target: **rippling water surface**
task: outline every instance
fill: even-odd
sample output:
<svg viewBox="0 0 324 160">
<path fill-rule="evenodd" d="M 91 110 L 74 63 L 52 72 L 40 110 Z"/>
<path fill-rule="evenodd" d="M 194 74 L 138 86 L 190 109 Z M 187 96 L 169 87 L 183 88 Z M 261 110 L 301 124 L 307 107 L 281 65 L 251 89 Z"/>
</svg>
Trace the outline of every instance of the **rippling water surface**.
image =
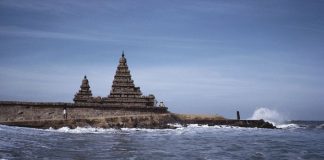
<svg viewBox="0 0 324 160">
<path fill-rule="evenodd" d="M 151 159 L 256 159 L 324 159 L 324 122 L 307 122 L 299 121 L 292 124 L 279 125 L 284 129 L 235 128 L 226 126 L 213 126 L 213 127 L 193 125 L 176 129 L 157 130 L 145 129 L 122 129 L 120 130 L 112 129 L 80 128 L 74 129 L 62 128 L 57 130 L 51 129 L 45 130 L 4 126 L 0 125 L 0 159 Z"/>
</svg>

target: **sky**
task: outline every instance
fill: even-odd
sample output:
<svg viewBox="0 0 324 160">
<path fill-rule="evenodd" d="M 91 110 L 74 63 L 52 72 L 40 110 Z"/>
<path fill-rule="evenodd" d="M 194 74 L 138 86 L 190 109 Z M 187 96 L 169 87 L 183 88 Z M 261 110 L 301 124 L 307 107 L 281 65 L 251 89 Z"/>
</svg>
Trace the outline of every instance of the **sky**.
<svg viewBox="0 0 324 160">
<path fill-rule="evenodd" d="M 235 118 L 238 109 L 242 118 L 249 118 L 257 108 L 262 107 L 277 111 L 288 119 L 317 120 L 324 120 L 324 0 L 307 1 L 303 0 L 248 0 L 244 1 L 212 0 L 122 0 L 118 1 L 100 0 L 91 1 L 83 0 L 44 0 L 40 1 L 28 0 L 0 0 L 0 101 L 10 101 L 73 102 L 74 95 L 79 89 L 83 76 L 87 74 L 93 95 L 103 97 L 109 94 L 118 61 L 123 50 L 136 86 L 140 86 L 144 95 L 154 94 L 158 101 L 163 101 L 172 113 L 220 114 L 228 118 Z"/>
</svg>

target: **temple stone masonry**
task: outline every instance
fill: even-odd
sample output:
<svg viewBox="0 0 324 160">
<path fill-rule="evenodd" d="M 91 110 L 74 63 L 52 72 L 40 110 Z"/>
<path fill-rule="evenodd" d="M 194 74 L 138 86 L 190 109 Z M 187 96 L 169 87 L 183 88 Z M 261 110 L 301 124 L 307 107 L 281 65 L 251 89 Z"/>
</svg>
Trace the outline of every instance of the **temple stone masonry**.
<svg viewBox="0 0 324 160">
<path fill-rule="evenodd" d="M 111 105 L 112 106 L 117 105 L 121 106 L 142 107 L 154 107 L 156 103 L 154 95 L 143 96 L 140 87 L 135 86 L 130 73 L 124 53 L 122 53 L 114 78 L 112 86 L 110 93 L 107 97 L 93 97 L 90 88 L 89 82 L 86 75 L 82 81 L 79 92 L 75 95 L 74 102 L 77 103 L 94 103 Z"/>
</svg>

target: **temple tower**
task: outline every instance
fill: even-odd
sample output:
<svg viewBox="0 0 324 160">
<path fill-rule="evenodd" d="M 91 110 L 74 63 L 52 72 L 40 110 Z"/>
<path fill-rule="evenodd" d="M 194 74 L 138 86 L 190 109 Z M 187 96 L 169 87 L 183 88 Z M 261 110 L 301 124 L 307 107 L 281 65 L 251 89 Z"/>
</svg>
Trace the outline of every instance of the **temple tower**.
<svg viewBox="0 0 324 160">
<path fill-rule="evenodd" d="M 138 97 L 142 95 L 142 94 L 139 87 L 135 87 L 134 82 L 131 77 L 131 75 L 127 65 L 127 61 L 123 52 L 122 56 L 119 61 L 119 64 L 116 71 L 113 82 L 111 91 L 109 97 Z"/>
<path fill-rule="evenodd" d="M 142 96 L 141 92 L 140 87 L 136 87 L 133 80 L 132 80 L 130 72 L 128 68 L 127 61 L 123 52 L 118 65 L 110 93 L 104 103 L 108 103 L 117 105 L 128 106 L 149 106 L 153 107 L 154 106 L 155 98 L 153 95 L 146 96 Z"/>
<path fill-rule="evenodd" d="M 90 101 L 91 101 L 92 97 L 92 94 L 90 88 L 89 82 L 86 76 L 85 75 L 83 81 L 82 79 L 82 84 L 81 84 L 79 92 L 75 94 L 75 95 L 74 99 L 73 99 L 75 103 L 86 103 Z"/>
</svg>

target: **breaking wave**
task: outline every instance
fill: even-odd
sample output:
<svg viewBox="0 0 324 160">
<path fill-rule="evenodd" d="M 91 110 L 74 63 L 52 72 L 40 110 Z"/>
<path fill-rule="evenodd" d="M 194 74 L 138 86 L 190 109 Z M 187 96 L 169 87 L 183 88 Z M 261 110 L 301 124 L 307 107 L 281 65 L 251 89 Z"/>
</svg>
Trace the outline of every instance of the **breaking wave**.
<svg viewBox="0 0 324 160">
<path fill-rule="evenodd" d="M 321 124 L 315 127 L 318 129 L 324 129 L 324 123 L 322 124 Z"/>
<path fill-rule="evenodd" d="M 177 128 L 175 129 L 155 129 L 135 128 L 123 128 L 119 129 L 107 128 L 108 129 L 103 128 L 83 127 L 77 127 L 73 129 L 72 129 L 68 127 L 63 127 L 58 129 L 48 128 L 50 129 L 45 129 L 45 131 L 63 133 L 83 134 L 88 133 L 98 134 L 103 133 L 111 133 L 130 132 L 137 132 L 137 131 L 150 133 L 148 132 L 170 132 L 168 133 L 187 131 L 193 131 L 216 129 L 254 129 L 252 128 L 247 128 L 235 126 L 221 125 L 210 126 L 206 125 L 192 124 L 184 126 L 179 124 L 169 124 L 170 126 L 175 127 Z"/>
<path fill-rule="evenodd" d="M 288 122 L 286 116 L 285 116 L 277 111 L 276 110 L 262 107 L 255 110 L 253 114 L 249 119 L 254 120 L 258 120 L 262 119 L 271 123 L 277 127 L 277 128 L 288 129 L 292 129 L 299 128 L 301 127 L 297 124 L 291 123 L 286 123 Z"/>
<path fill-rule="evenodd" d="M 281 123 L 285 121 L 285 120 L 284 116 L 279 113 L 278 111 L 269 109 L 270 108 L 259 108 L 255 110 L 251 118 L 250 119 L 256 120 L 263 119 L 270 122 L 277 123 Z"/>
<path fill-rule="evenodd" d="M 301 127 L 297 124 L 290 123 L 288 124 L 276 124 L 277 129 L 278 128 L 285 129 L 290 129 L 301 128 L 303 127 Z"/>
<path fill-rule="evenodd" d="M 72 129 L 68 127 L 61 127 L 63 128 L 56 129 L 50 128 L 45 130 L 48 131 L 58 132 L 67 133 L 110 133 L 118 131 L 115 129 L 108 129 L 100 128 L 84 127 L 77 127 L 73 129 Z"/>
</svg>

